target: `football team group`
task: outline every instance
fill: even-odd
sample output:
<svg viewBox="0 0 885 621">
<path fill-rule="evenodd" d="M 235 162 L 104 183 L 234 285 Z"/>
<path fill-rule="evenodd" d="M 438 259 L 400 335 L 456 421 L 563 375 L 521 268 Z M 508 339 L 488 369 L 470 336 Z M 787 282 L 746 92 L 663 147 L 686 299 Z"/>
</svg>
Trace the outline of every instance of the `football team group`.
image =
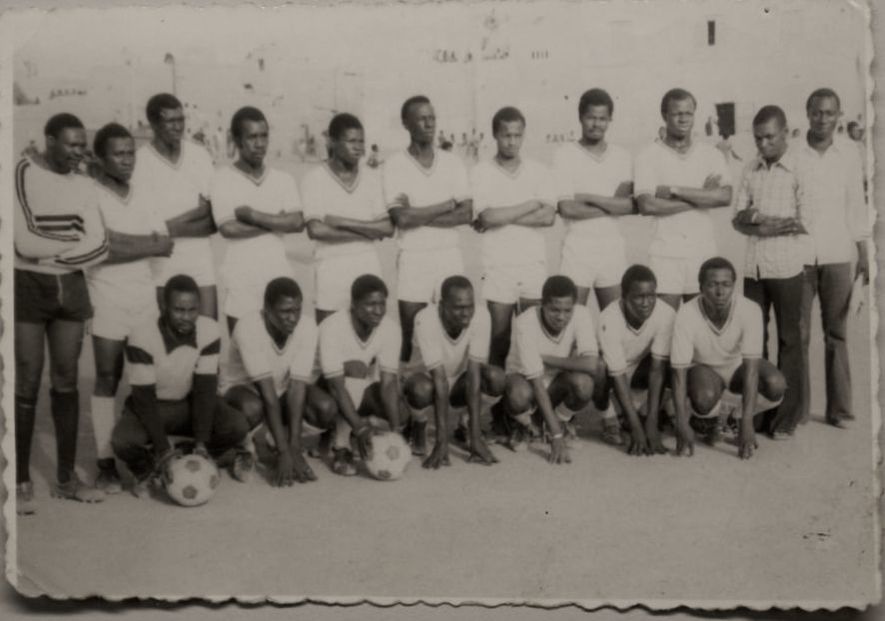
<svg viewBox="0 0 885 621">
<path fill-rule="evenodd" d="M 788 121 L 778 105 L 761 106 L 751 123 L 758 153 L 733 185 L 723 152 L 692 137 L 697 100 L 679 87 L 662 96 L 660 134 L 633 159 L 626 149 L 605 140 L 615 107 L 606 90 L 585 91 L 577 108 L 581 139 L 559 146 L 550 168 L 520 153 L 528 122 L 516 107 L 502 107 L 490 121 L 497 154 L 468 171 L 458 157 L 434 147 L 435 111 L 427 97 L 414 96 L 402 103 L 401 118 L 411 142 L 376 171 L 359 164 L 366 150 L 363 125 L 353 114 L 336 114 L 328 127 L 328 157 L 300 180 L 266 163 L 270 128 L 264 114 L 254 106 L 238 109 L 229 126 L 238 153 L 234 163 L 216 168 L 206 150 L 184 138 L 184 107 L 174 95 L 157 94 L 145 106 L 154 138 L 139 148 L 126 127 L 110 122 L 94 134 L 92 166 L 84 167 L 87 133 L 76 115 L 56 114 L 45 125 L 45 151 L 22 159 L 15 169 L 15 433 L 16 503 L 20 515 L 37 511 L 29 465 L 45 352 L 49 355 L 49 399 L 57 446 L 56 497 L 94 503 L 123 488 L 117 459 L 131 471 L 135 495 L 143 494 L 179 451 L 170 437 L 190 436 L 195 451 L 245 482 L 264 451 L 271 483 L 282 486 L 317 479 L 304 453 L 319 457 L 338 475 L 353 475 L 372 451 L 373 429 L 400 431 L 428 469 L 450 464 L 449 443 L 462 447 L 471 462 L 494 464 L 494 443 L 515 450 L 530 442 L 549 443 L 548 462 L 566 464 L 576 440 L 575 414 L 591 405 L 601 414 L 602 439 L 634 456 L 668 453 L 664 440 L 673 434 L 676 454 L 692 456 L 696 438 L 712 443 L 731 436 L 741 459 L 753 456 L 757 433 L 790 440 L 810 413 L 809 348 L 812 299 L 819 296 L 826 353 L 826 423 L 842 428 L 852 419 L 846 324 L 852 285 L 869 279 L 867 246 L 872 218 L 864 196 L 862 161 L 858 146 L 833 134 L 841 113 L 838 93 L 822 87 L 807 97 L 808 133 L 788 144 Z M 98 460 L 95 482 L 87 485 L 74 473 L 79 419 L 78 367 L 87 321 L 94 351 L 95 379 L 90 411 Z M 741 296 L 733 263 L 718 255 L 711 209 L 732 208 L 732 226 L 747 239 Z M 312 317 L 286 254 L 285 238 L 304 232 L 314 244 Z M 628 265 L 619 217 L 639 213 L 655 221 L 647 265 Z M 391 311 L 376 242 L 394 235 L 398 241 L 395 316 Z M 482 284 L 466 278 L 460 227 L 473 227 L 481 244 Z M 558 271 L 548 265 L 545 230 L 561 218 L 566 228 Z M 768 317 L 773 309 L 777 339 L 776 364 L 768 361 Z M 224 239 L 224 261 L 216 272 L 210 243 L 216 233 Z M 114 405 L 125 368 L 130 389 L 120 412 Z M 224 314 L 229 337 L 223 349 L 219 310 Z M 586 306 L 592 290 L 600 312 Z"/>
</svg>

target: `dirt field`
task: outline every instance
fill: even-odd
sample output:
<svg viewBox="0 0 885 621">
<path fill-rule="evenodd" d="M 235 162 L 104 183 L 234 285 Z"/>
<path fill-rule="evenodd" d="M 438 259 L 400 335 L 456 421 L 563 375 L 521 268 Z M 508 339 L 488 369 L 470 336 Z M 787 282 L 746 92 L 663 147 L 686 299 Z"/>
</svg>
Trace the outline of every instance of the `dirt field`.
<svg viewBox="0 0 885 621">
<path fill-rule="evenodd" d="M 187 509 L 120 494 L 98 507 L 48 499 L 47 478 L 53 474 L 54 444 L 47 397 L 41 398 L 34 452 L 34 472 L 40 513 L 17 522 L 19 590 L 84 597 L 235 595 L 246 598 L 359 598 L 488 601 L 561 601 L 671 604 L 691 600 L 701 607 L 729 607 L 741 602 L 775 603 L 816 602 L 825 607 L 869 601 L 876 595 L 868 320 L 866 313 L 852 320 L 849 334 L 857 422 L 846 432 L 822 424 L 823 354 L 817 315 L 812 349 L 815 420 L 801 428 L 793 441 L 776 443 L 762 437 L 757 457 L 742 464 L 733 446 L 699 447 L 693 459 L 670 457 L 632 458 L 596 440 L 597 417 L 582 414 L 581 435 L 570 466 L 551 466 L 533 452 L 515 454 L 495 446 L 501 464 L 489 468 L 465 463 L 457 450 L 451 467 L 439 472 L 424 471 L 414 459 L 403 480 L 384 483 L 364 478 L 341 478 L 314 460 L 320 481 L 286 490 L 271 489 L 262 479 L 243 486 L 225 477 L 215 498 L 203 508 Z M 82 360 L 81 397 L 83 404 L 79 460 L 91 480 L 94 454 L 88 410 L 93 365 L 88 343 Z M 648 221 L 634 216 L 624 223 L 633 260 L 641 260 L 650 230 Z M 291 247 L 297 277 L 311 295 L 306 246 L 297 240 Z M 719 240 L 722 252 L 733 259 L 741 257 L 740 240 L 728 233 Z M 466 233 L 471 276 L 476 278 L 476 238 Z M 393 270 L 393 251 L 385 247 L 386 269 Z M 551 248 L 562 232 L 551 231 Z"/>
</svg>

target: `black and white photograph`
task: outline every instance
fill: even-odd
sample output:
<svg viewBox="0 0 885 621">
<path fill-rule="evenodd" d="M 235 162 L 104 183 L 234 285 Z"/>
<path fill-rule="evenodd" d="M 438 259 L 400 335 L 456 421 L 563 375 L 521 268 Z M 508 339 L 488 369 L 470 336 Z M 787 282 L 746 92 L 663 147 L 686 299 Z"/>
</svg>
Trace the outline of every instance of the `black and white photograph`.
<svg viewBox="0 0 885 621">
<path fill-rule="evenodd" d="M 0 207 L 6 578 L 23 597 L 396 604 L 643 608 L 861 610 L 881 600 L 880 464 L 876 281 L 871 7 L 847 0 L 502 1 L 297 3 L 276 7 L 192 6 L 24 9 L 1 14 Z"/>
</svg>

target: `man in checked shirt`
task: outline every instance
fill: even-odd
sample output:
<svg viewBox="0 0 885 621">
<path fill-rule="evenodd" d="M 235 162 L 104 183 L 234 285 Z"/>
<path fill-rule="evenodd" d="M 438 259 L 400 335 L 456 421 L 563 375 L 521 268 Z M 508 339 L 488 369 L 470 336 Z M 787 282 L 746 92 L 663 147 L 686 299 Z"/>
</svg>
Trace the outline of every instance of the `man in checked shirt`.
<svg viewBox="0 0 885 621">
<path fill-rule="evenodd" d="M 761 107 L 753 121 L 753 133 L 759 154 L 746 167 L 739 187 L 735 206 L 734 229 L 748 236 L 744 272 L 744 295 L 761 306 L 764 320 L 764 357 L 768 357 L 768 317 L 770 309 L 774 309 L 778 341 L 778 367 L 786 380 L 787 388 L 781 406 L 762 417 L 763 430 L 776 439 L 785 439 L 792 435 L 801 417 L 801 384 L 805 370 L 800 325 L 804 265 L 813 262 L 813 247 L 808 232 L 810 226 L 809 213 L 803 204 L 795 154 L 787 145 L 788 128 L 784 111 L 775 105 Z"/>
</svg>

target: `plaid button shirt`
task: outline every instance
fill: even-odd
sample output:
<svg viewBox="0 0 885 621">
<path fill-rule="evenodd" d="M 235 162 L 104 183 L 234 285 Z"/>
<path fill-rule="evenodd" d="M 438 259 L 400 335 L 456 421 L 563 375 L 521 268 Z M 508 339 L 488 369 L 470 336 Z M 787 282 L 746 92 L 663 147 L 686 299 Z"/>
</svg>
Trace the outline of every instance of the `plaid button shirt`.
<svg viewBox="0 0 885 621">
<path fill-rule="evenodd" d="M 800 181 L 795 154 L 789 149 L 780 159 L 769 167 L 762 157 L 758 156 L 749 163 L 743 173 L 734 207 L 735 213 L 748 208 L 756 209 L 764 216 L 787 217 L 798 217 L 807 230 L 811 231 L 811 220 L 809 211 L 803 208 L 804 188 Z M 788 235 L 772 237 L 763 237 L 748 235 L 744 270 L 746 277 L 764 279 L 789 278 L 801 273 L 805 264 L 814 263 L 814 252 L 813 243 L 809 235 Z"/>
</svg>

